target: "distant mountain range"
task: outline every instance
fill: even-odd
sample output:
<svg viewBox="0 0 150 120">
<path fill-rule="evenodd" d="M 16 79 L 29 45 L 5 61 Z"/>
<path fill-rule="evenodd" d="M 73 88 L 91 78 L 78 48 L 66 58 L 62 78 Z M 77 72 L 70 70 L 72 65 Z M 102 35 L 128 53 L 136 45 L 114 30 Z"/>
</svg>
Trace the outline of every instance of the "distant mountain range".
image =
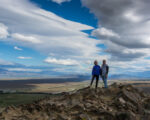
<svg viewBox="0 0 150 120">
<path fill-rule="evenodd" d="M 62 71 L 54 71 L 51 67 L 37 66 L 39 67 L 31 66 L 29 67 L 24 65 L 18 64 L 15 64 L 11 65 L 0 65 L 0 79 L 12 79 L 29 78 L 54 78 L 52 77 L 58 78 L 65 77 L 82 79 L 86 80 L 90 80 L 91 78 L 91 73 L 87 74 L 72 74 L 66 73 Z M 109 79 L 127 79 L 125 78 L 131 79 L 135 79 L 150 78 L 150 71 L 138 72 L 133 72 L 135 71 L 123 74 L 111 74 L 111 72 L 110 71 Z"/>
</svg>

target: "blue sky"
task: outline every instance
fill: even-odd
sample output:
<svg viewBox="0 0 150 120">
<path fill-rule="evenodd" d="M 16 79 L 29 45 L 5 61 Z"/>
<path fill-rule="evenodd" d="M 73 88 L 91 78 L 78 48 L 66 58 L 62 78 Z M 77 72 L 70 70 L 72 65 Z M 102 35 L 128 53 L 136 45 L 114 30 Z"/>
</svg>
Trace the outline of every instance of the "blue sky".
<svg viewBox="0 0 150 120">
<path fill-rule="evenodd" d="M 149 77 L 150 65 L 149 59 L 150 57 L 149 50 L 150 44 L 149 27 L 150 29 L 149 15 L 147 12 L 149 8 L 146 1 L 139 0 L 135 2 L 131 2 L 131 0 L 124 1 L 120 0 L 105 1 L 101 0 L 1 0 L 0 3 L 0 67 L 1 67 L 0 71 L 1 78 L 5 78 L 12 77 L 16 78 L 23 77 L 46 77 L 66 75 L 90 75 L 94 60 L 97 59 L 100 65 L 103 59 L 107 60 L 110 67 L 110 76 L 115 75 L 123 75 L 137 77 L 140 73 L 140 77 Z"/>
<path fill-rule="evenodd" d="M 98 22 L 95 16 L 93 15 L 95 14 L 90 13 L 89 9 L 83 6 L 82 5 L 80 0 L 72 0 L 69 2 L 64 2 L 60 4 L 57 3 L 50 0 L 31 0 L 32 2 L 37 4 L 40 7 L 44 9 L 52 12 L 58 15 L 59 16 L 72 21 L 80 22 L 80 23 L 89 25 L 95 27 L 97 27 L 97 22 Z"/>
</svg>

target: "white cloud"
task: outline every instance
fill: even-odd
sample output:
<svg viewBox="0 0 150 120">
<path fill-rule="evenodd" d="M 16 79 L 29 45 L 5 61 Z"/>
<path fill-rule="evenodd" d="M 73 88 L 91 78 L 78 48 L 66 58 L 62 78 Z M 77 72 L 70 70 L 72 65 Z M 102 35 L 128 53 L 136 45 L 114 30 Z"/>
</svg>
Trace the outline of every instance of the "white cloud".
<svg viewBox="0 0 150 120">
<path fill-rule="evenodd" d="M 11 35 L 13 39 L 15 39 L 19 41 L 28 42 L 32 43 L 37 44 L 41 43 L 41 41 L 32 36 L 27 36 L 17 33 L 15 33 Z"/>
<path fill-rule="evenodd" d="M 78 65 L 79 64 L 76 60 L 68 59 L 61 59 L 51 58 L 49 57 L 45 59 L 44 62 L 49 63 L 55 64 L 66 65 Z"/>
<path fill-rule="evenodd" d="M 138 65 L 144 66 L 149 66 L 148 60 L 143 59 L 150 56 L 150 32 L 149 30 L 150 26 L 149 5 L 150 1 L 136 0 L 137 1 L 129 0 L 82 0 L 84 5 L 90 8 L 90 11 L 94 13 L 99 20 L 99 28 L 92 31 L 92 35 L 101 39 L 99 41 L 91 38 L 85 33 L 81 31 L 84 30 L 95 29 L 88 25 L 83 24 L 65 19 L 51 12 L 44 10 L 27 0 L 0 0 L 0 37 L 7 42 L 14 44 L 14 41 L 18 45 L 25 46 L 39 51 L 45 53 L 49 57 L 44 61 L 51 64 L 74 65 L 78 65 L 81 67 L 75 68 L 77 71 L 86 70 L 84 66 L 86 61 L 88 61 L 86 65 L 93 62 L 96 59 L 100 61 L 104 58 L 110 60 L 110 65 L 114 67 L 119 66 L 125 69 L 130 68 L 139 69 Z M 101 43 L 104 43 L 106 46 L 106 50 L 104 51 L 96 46 Z M 56 0 L 54 1 L 60 4 L 67 0 Z M 31 57 L 26 57 L 20 56 L 19 59 L 31 59 Z M 105 52 L 109 54 L 105 55 L 98 55 Z M 129 67 L 126 60 L 130 61 Z M 134 60 L 138 61 L 138 64 L 133 61 Z M 147 62 L 143 65 L 142 62 Z M 2 64 L 6 63 L 0 61 Z M 8 37 L 10 33 L 10 37 Z"/>
<path fill-rule="evenodd" d="M 8 30 L 8 27 L 6 26 L 2 23 L 0 23 L 0 39 L 4 38 L 8 38 L 7 37 L 9 34 L 7 30 Z"/>
<path fill-rule="evenodd" d="M 32 57 L 28 57 L 20 56 L 16 58 L 20 59 L 32 59 Z"/>
<path fill-rule="evenodd" d="M 92 60 L 99 56 L 99 54 L 101 50 L 97 45 L 101 43 L 101 42 L 89 37 L 90 36 L 82 31 L 85 30 L 90 30 L 94 29 L 93 27 L 88 25 L 82 24 L 78 22 L 68 20 L 61 17 L 53 13 L 40 8 L 31 2 L 27 0 L 5 0 L 1 1 L 0 2 L 0 21 L 7 26 L 10 32 L 10 37 L 4 40 L 7 42 L 14 43 L 18 46 L 28 47 L 43 53 L 48 56 L 46 60 L 48 64 L 55 64 L 56 69 L 59 65 L 58 64 L 67 65 L 64 67 L 69 67 L 69 65 L 76 65 L 81 64 L 81 67 L 75 68 L 74 71 L 81 71 L 82 66 L 85 66 L 84 62 L 88 60 Z M 21 56 L 17 58 L 20 59 L 31 59 L 31 57 L 27 57 Z M 79 63 L 77 62 L 80 61 Z"/>
<path fill-rule="evenodd" d="M 120 36 L 116 33 L 111 30 L 107 29 L 103 27 L 96 29 L 92 31 L 92 36 L 100 37 L 104 37 L 108 38 L 111 37 L 115 37 L 120 38 Z"/>
<path fill-rule="evenodd" d="M 70 2 L 72 0 L 52 0 L 52 1 L 57 3 L 60 4 L 64 2 Z"/>
<path fill-rule="evenodd" d="M 133 22 L 138 22 L 142 21 L 142 18 L 134 13 L 134 11 L 133 11 L 129 10 L 131 11 L 125 12 L 124 16 L 126 20 L 127 19 Z"/>
<path fill-rule="evenodd" d="M 42 70 L 40 69 L 36 69 L 24 68 L 7 68 L 8 71 L 14 71 L 18 72 L 16 71 L 23 72 L 42 72 Z"/>
<path fill-rule="evenodd" d="M 18 47 L 19 46 L 14 46 L 14 49 L 17 50 L 21 51 L 23 49 Z"/>
<path fill-rule="evenodd" d="M 0 59 L 0 65 L 14 65 L 14 63 L 12 62 L 7 61 Z"/>
<path fill-rule="evenodd" d="M 100 0 L 82 0 L 83 5 L 89 8 L 91 12 L 95 14 L 99 21 L 98 24 L 99 24 L 99 28 L 93 31 L 92 34 L 93 35 L 100 39 L 100 41 L 104 43 L 107 48 L 106 52 L 107 52 L 112 55 L 111 60 L 131 61 L 139 58 L 143 59 L 145 57 L 150 56 L 150 53 L 144 52 L 146 51 L 142 50 L 146 48 L 150 50 L 150 29 L 149 31 L 150 25 L 148 21 L 149 21 L 150 15 L 148 12 L 150 9 L 149 5 L 150 1 L 136 0 L 137 1 L 129 0 L 104 0 L 106 1 Z M 100 27 L 102 26 L 103 28 Z"/>
<path fill-rule="evenodd" d="M 68 56 L 77 55 L 82 56 L 94 54 L 94 55 L 98 54 L 99 47 L 98 49 L 97 45 L 98 43 L 97 41 L 87 36 L 89 35 L 81 31 L 86 30 L 93 29 L 93 27 L 83 24 L 76 22 L 70 21 L 58 16 L 51 12 L 49 12 L 38 7 L 26 0 L 6 0 L 4 1 L 0 1 L 0 21 L 2 21 L 5 25 L 6 23 L 8 27 L 11 32 L 11 38 L 7 39 L 8 40 L 16 42 L 17 44 L 41 51 L 48 54 L 51 53 L 55 54 L 58 56 Z M 4 5 L 7 4 L 7 7 Z"/>
<path fill-rule="evenodd" d="M 108 58 L 111 74 L 129 74 L 135 72 L 140 72 L 149 71 L 150 61 L 149 63 L 150 53 L 147 51 L 150 51 L 150 19 L 150 15 L 148 11 L 150 11 L 150 1 L 148 0 L 95 0 L 81 0 L 83 5 L 89 8 L 91 13 L 94 13 L 95 15 L 98 19 L 98 25 L 99 27 L 97 29 L 93 30 L 92 35 L 97 37 L 106 47 L 104 51 L 110 55 L 110 58 Z M 112 32 L 109 32 L 106 30 L 101 30 L 102 27 L 107 29 Z M 111 33 L 115 33 L 115 35 L 114 35 Z"/>
</svg>

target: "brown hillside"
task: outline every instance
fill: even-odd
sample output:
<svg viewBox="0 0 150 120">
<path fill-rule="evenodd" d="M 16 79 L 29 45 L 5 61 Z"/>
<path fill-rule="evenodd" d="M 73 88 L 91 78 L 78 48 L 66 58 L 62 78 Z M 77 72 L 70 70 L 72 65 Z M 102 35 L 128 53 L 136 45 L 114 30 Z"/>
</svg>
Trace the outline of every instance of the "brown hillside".
<svg viewBox="0 0 150 120">
<path fill-rule="evenodd" d="M 137 89 L 130 85 L 121 85 L 113 84 L 107 89 L 102 88 L 98 88 L 98 90 L 96 94 L 94 89 L 87 88 L 81 89 L 80 90 L 68 93 L 61 93 L 35 102 L 31 104 L 21 105 L 16 107 L 14 106 L 9 107 L 4 110 L 0 115 L 0 120 L 150 120 L 150 97 Z"/>
</svg>

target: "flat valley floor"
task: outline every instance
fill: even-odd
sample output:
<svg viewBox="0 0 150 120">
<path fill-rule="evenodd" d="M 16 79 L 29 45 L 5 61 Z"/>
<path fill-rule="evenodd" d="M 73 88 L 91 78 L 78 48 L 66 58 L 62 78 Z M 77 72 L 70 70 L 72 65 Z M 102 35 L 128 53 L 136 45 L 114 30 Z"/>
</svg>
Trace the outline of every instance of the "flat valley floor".
<svg viewBox="0 0 150 120">
<path fill-rule="evenodd" d="M 34 86 L 33 88 L 26 92 L 37 92 L 52 93 L 56 93 L 65 92 L 72 91 L 86 87 L 88 87 L 90 84 L 90 80 L 86 81 L 80 82 L 74 82 L 58 83 L 49 83 L 35 84 L 31 84 L 29 85 Z M 150 93 L 150 81 L 138 81 L 140 80 L 136 81 L 138 80 L 135 81 L 131 80 L 133 81 L 125 80 L 108 80 L 108 83 L 109 85 L 114 83 L 121 84 L 131 84 L 136 87 L 146 92 L 146 93 Z M 99 86 L 97 87 L 102 87 L 104 86 L 102 80 L 99 81 Z M 95 87 L 95 82 L 94 80 L 92 87 Z"/>
</svg>

